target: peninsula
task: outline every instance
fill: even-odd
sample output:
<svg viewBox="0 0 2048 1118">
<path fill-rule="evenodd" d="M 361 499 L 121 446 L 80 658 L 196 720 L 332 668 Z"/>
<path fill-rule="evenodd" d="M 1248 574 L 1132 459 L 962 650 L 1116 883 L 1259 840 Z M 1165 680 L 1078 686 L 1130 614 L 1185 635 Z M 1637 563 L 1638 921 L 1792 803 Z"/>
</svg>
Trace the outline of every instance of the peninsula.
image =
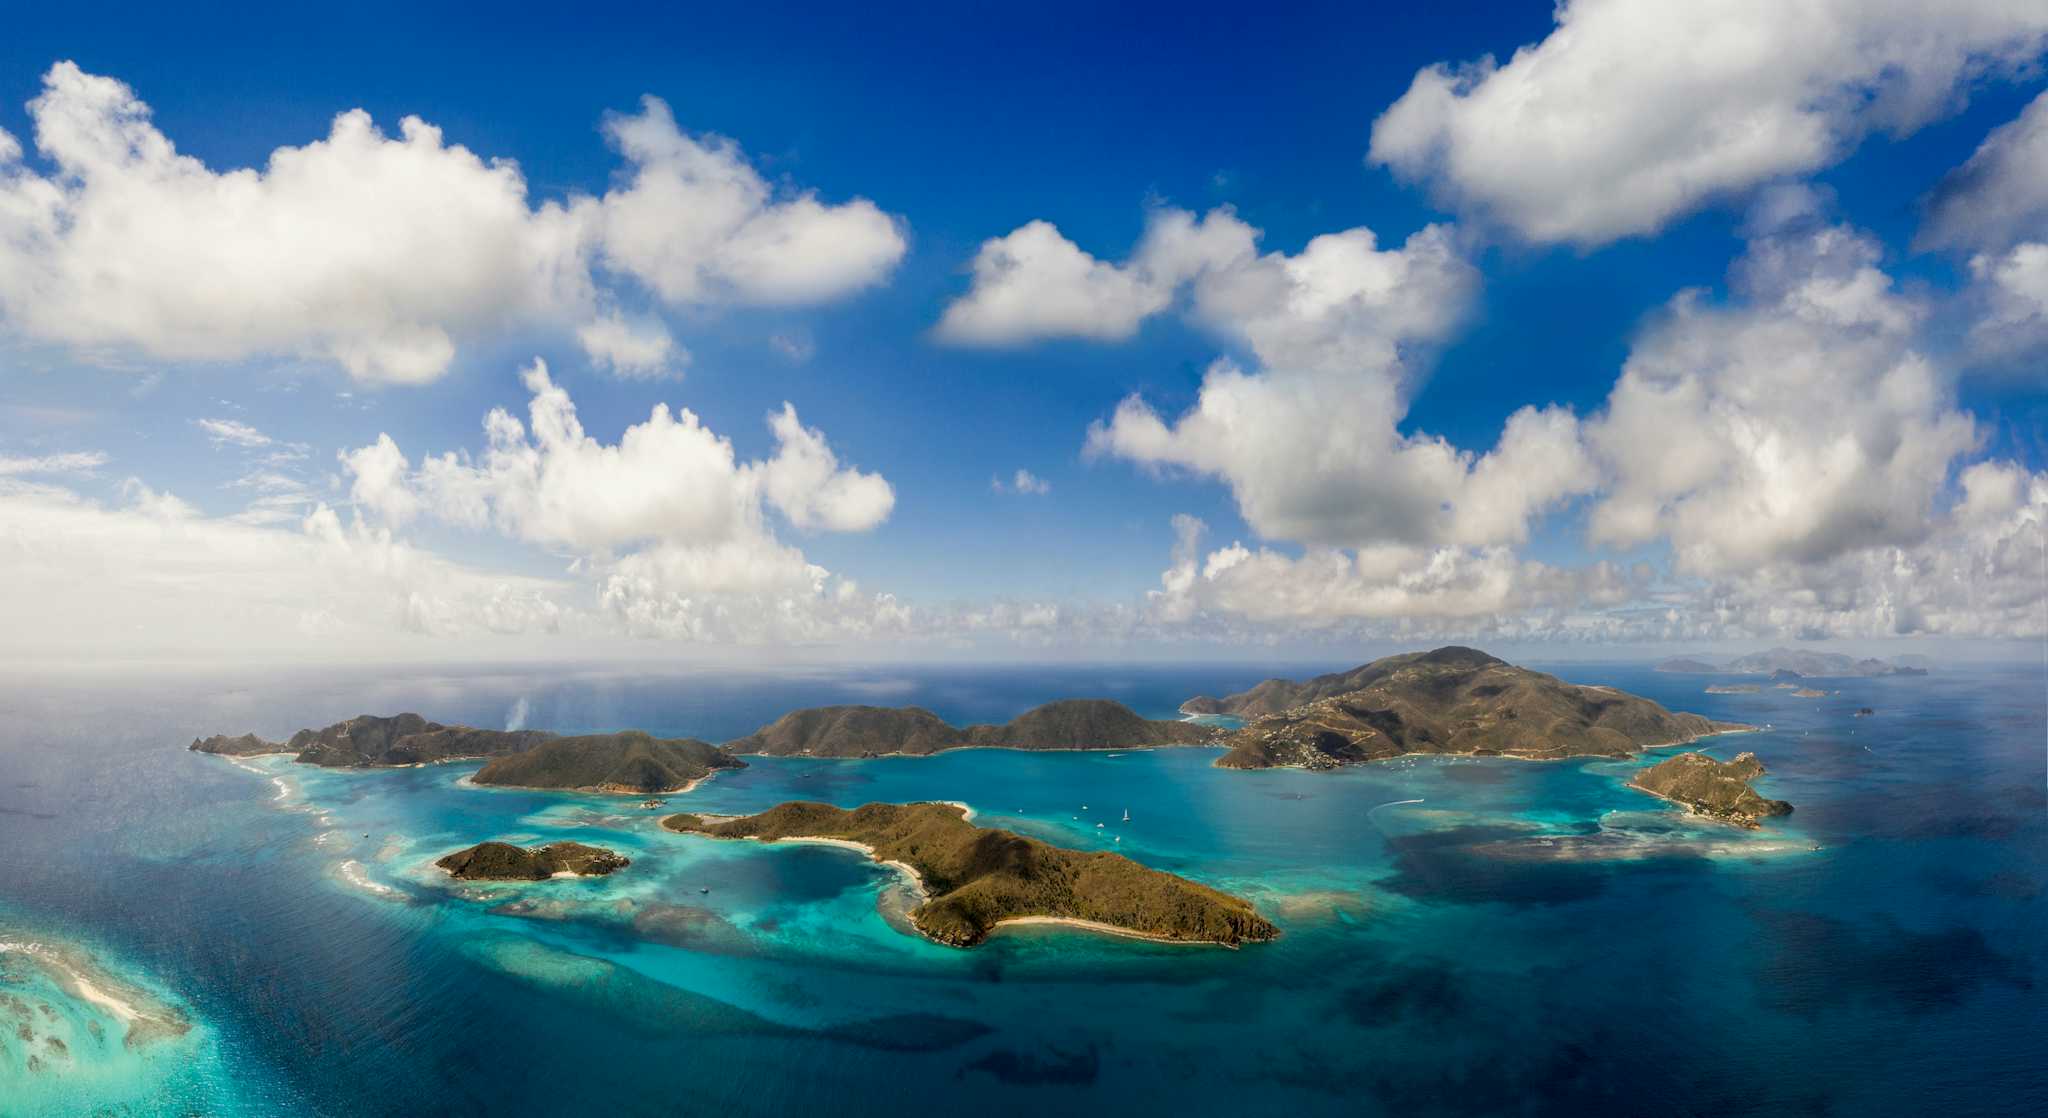
<svg viewBox="0 0 2048 1118">
<path fill-rule="evenodd" d="M 696 739 L 657 739 L 642 731 L 632 730 L 609 734 L 554 738 L 525 751 L 493 759 L 469 779 L 479 785 L 641 795 L 687 791 L 717 770 L 744 768 L 746 764 L 719 747 Z"/>
<path fill-rule="evenodd" d="M 465 880 L 544 880 L 559 876 L 596 876 L 607 875 L 630 864 L 630 860 L 610 850 L 571 841 L 558 842 L 533 848 L 523 848 L 509 843 L 490 841 L 441 857 L 435 864 L 455 878 Z"/>
<path fill-rule="evenodd" d="M 851 811 L 816 802 L 788 802 L 752 816 L 725 818 L 678 813 L 662 820 L 667 830 L 722 838 L 829 841 L 857 846 L 879 861 L 903 866 L 916 876 L 927 897 L 909 916 L 917 930 L 940 944 L 974 947 L 1005 923 L 1059 923 L 1171 942 L 1235 944 L 1274 939 L 1280 932 L 1247 901 L 1111 853 L 1073 851 L 1008 831 L 972 825 L 960 805 L 940 803 L 868 804 Z"/>
<path fill-rule="evenodd" d="M 1765 798 L 1750 788 L 1750 782 L 1767 771 L 1753 753 L 1743 752 L 1729 762 L 1720 762 L 1702 753 L 1686 752 L 1639 771 L 1630 782 L 1630 786 L 1688 807 L 1693 813 L 1752 829 L 1759 828 L 1761 818 L 1791 814 L 1793 807 L 1787 802 Z"/>
<path fill-rule="evenodd" d="M 1043 704 L 1002 725 L 979 724 L 956 728 L 924 708 L 847 705 L 810 708 L 791 712 L 745 737 L 726 742 L 723 747 L 728 753 L 845 758 L 871 757 L 894 754 L 927 755 L 954 748 L 991 747 L 1027 750 L 1123 749 L 1211 743 L 1218 734 L 1213 728 L 1186 721 L 1146 719 L 1111 699 L 1070 699 Z"/>
<path fill-rule="evenodd" d="M 1646 748 L 1686 743 L 1708 735 L 1751 728 L 1666 709 L 1655 702 L 1605 687 L 1577 685 L 1512 665 L 1474 649 L 1452 646 L 1425 652 L 1386 657 L 1356 669 L 1299 683 L 1271 679 L 1248 691 L 1222 699 L 1198 698 L 1182 707 L 1191 712 L 1232 714 L 1252 719 L 1220 742 L 1231 750 L 1216 763 L 1225 768 L 1296 767 L 1326 769 L 1413 754 L 1471 755 L 1547 759 L 1581 756 L 1622 758 Z"/>
<path fill-rule="evenodd" d="M 362 715 L 319 729 L 302 729 L 284 743 L 268 741 L 250 733 L 237 737 L 219 735 L 194 741 L 189 747 L 192 751 L 237 756 L 290 753 L 300 763 L 331 767 L 394 767 L 519 753 L 556 736 L 550 732 L 531 730 L 501 731 L 432 722 L 413 712 L 388 717 Z"/>
</svg>

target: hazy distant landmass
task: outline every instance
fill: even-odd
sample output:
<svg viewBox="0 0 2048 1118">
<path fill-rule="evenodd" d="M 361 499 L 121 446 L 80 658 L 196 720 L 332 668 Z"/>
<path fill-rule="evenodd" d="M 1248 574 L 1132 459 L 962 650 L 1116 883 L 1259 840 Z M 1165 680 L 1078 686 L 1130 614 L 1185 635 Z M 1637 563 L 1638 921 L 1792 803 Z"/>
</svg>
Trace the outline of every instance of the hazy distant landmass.
<svg viewBox="0 0 2048 1118">
<path fill-rule="evenodd" d="M 1033 750 L 1137 748 L 1208 743 L 1218 735 L 1215 729 L 1187 721 L 1145 719 L 1115 700 L 1071 699 L 1044 704 L 1004 724 L 955 727 L 920 707 L 889 708 L 859 705 L 816 707 L 791 712 L 749 735 L 723 744 L 728 753 L 833 757 L 865 757 L 892 754 L 926 755 L 949 749 L 978 746 Z"/>
<path fill-rule="evenodd" d="M 1676 755 L 1637 773 L 1629 785 L 1681 804 L 1697 814 L 1751 828 L 1759 827 L 1761 818 L 1790 814 L 1794 808 L 1787 802 L 1765 798 L 1750 788 L 1750 782 L 1767 771 L 1753 753 L 1743 752 L 1730 762 L 1722 762 L 1701 753 L 1691 752 Z"/>
<path fill-rule="evenodd" d="M 1839 678 L 1896 675 L 1926 675 L 1930 663 L 1925 656 L 1908 655 L 1891 662 L 1875 658 L 1856 658 L 1839 653 L 1781 648 L 1739 656 L 1722 667 L 1701 659 L 1687 657 L 1668 659 L 1657 664 L 1654 670 L 1674 673 L 1768 675 L 1774 678 Z"/>
<path fill-rule="evenodd" d="M 609 734 L 553 738 L 525 751 L 493 759 L 469 779 L 475 784 L 614 793 L 647 794 L 685 791 L 716 770 L 744 768 L 746 764 L 719 747 L 696 739 L 657 739 L 642 731 L 632 730 Z"/>
<path fill-rule="evenodd" d="M 563 874 L 578 876 L 607 875 L 630 864 L 630 860 L 608 849 L 570 841 L 557 842 L 534 848 L 523 848 L 509 843 L 490 841 L 452 853 L 437 860 L 436 864 L 457 879 L 510 880 L 543 880 Z"/>
<path fill-rule="evenodd" d="M 1661 662 L 1655 666 L 1655 670 L 1661 672 L 1687 674 L 1718 674 L 1722 669 L 1710 663 L 1701 660 L 1689 658 L 1673 658 Z"/>
<path fill-rule="evenodd" d="M 1671 711 L 1654 702 L 1609 688 L 1570 684 L 1549 675 L 1516 667 L 1478 650 L 1454 646 L 1388 657 L 1349 671 L 1298 684 L 1276 679 L 1224 699 L 1192 699 L 1183 710 L 1258 716 L 1222 740 L 1231 750 L 1216 763 L 1231 768 L 1303 767 L 1318 770 L 1412 754 L 1442 754 L 1552 758 L 1578 756 L 1629 757 L 1642 748 L 1688 742 L 1709 734 L 1749 727 Z M 1274 713 L 1259 713 L 1285 696 L 1311 697 Z"/>
<path fill-rule="evenodd" d="M 413 712 L 387 717 L 361 715 L 318 730 L 304 728 L 284 743 L 270 742 L 249 733 L 236 738 L 220 735 L 194 741 L 189 748 L 195 751 L 238 756 L 289 753 L 302 763 L 333 767 L 399 766 L 518 753 L 556 737 L 552 733 L 534 730 L 501 731 L 432 722 Z"/>
<path fill-rule="evenodd" d="M 962 947 L 976 945 L 1005 923 L 1056 922 L 1179 942 L 1210 942 L 1230 945 L 1275 938 L 1279 931 L 1245 900 L 1107 852 L 1086 853 L 1058 847 L 1016 833 L 972 825 L 959 805 L 938 803 L 868 804 L 852 811 L 814 802 L 789 802 L 752 816 L 720 819 L 680 813 L 663 819 L 666 829 L 726 838 L 830 840 L 862 847 L 876 860 L 904 866 L 917 876 L 928 898 L 909 915 L 917 930 L 939 942 Z"/>
</svg>

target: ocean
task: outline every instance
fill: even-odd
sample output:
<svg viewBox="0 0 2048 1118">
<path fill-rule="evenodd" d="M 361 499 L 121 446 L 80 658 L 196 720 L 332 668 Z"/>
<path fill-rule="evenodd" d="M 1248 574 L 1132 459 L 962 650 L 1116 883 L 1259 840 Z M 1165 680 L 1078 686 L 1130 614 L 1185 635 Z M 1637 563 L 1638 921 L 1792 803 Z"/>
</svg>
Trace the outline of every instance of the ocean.
<svg viewBox="0 0 2048 1118">
<path fill-rule="evenodd" d="M 664 832 L 632 799 L 468 787 L 475 763 L 359 772 L 190 754 L 192 737 L 254 730 L 272 738 L 358 714 L 415 710 L 437 720 L 582 732 L 626 728 L 725 741 L 796 707 L 841 702 L 924 705 L 952 721 L 1001 721 L 1050 698 L 1101 695 L 1166 718 L 1191 694 L 1236 691 L 1276 672 L 1271 666 L 1080 666 L 667 674 L 559 669 L 156 674 L 143 681 L 17 678 L 0 690 L 0 1012 L 0 1115 L 908 1114 L 1751 1114 L 2048 1114 L 2048 681 L 2041 666 L 1944 668 L 1929 676 L 1828 681 L 1829 697 L 1702 693 L 1709 680 L 1614 663 L 1533 666 L 1768 731 L 1709 739 L 1714 756 L 1754 750 L 1770 768 L 1758 787 L 1797 811 L 1754 832 L 1709 823 L 1624 786 L 1632 762 L 1414 758 L 1328 773 L 1217 770 L 1213 748 L 1054 754 L 987 750 L 861 761 L 757 758 L 671 801 L 668 811 L 751 812 L 784 801 L 964 800 L 982 822 L 1083 849 L 1108 849 L 1247 897 L 1284 929 L 1280 940 L 1233 949 L 1155 944 L 1058 928 L 1009 928 L 974 950 L 943 948 L 904 931 L 901 879 L 844 849 L 721 842 Z M 634 859 L 612 877 L 490 886 L 453 883 L 430 865 L 439 854 L 490 839 L 595 841 Z M 130 1003 L 156 1001 L 187 1024 L 184 1032 L 130 1047 L 115 1009 L 77 994 L 80 973 Z"/>
</svg>

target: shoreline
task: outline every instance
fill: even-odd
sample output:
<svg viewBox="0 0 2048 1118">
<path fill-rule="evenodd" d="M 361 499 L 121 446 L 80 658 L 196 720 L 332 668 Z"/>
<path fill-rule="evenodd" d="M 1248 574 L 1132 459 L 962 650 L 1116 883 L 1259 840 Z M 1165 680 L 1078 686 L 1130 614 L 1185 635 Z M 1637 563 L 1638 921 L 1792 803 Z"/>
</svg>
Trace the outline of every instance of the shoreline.
<svg viewBox="0 0 2048 1118">
<path fill-rule="evenodd" d="M 1177 939 L 1076 917 L 1041 915 L 1005 917 L 989 925 L 984 940 L 1008 926 L 1057 926 L 1161 944 L 1190 947 L 1219 947 L 1235 951 L 1236 945 L 1214 940 Z M 698 831 L 678 831 L 674 833 L 727 841 L 755 842 L 768 846 L 790 843 L 830 846 L 863 854 L 874 864 L 896 870 L 909 880 L 918 898 L 912 911 L 933 899 L 923 876 L 912 866 L 904 862 L 879 858 L 874 848 L 858 841 L 822 836 L 784 836 L 772 839 L 763 839 L 750 836 L 732 837 L 713 835 Z M 925 931 L 910 912 L 905 914 L 909 924 L 919 937 L 937 945 L 958 949 L 961 945 L 942 940 Z M 955 801 L 931 801 L 951 804 Z M 707 820 L 715 817 L 698 816 Z"/>
<path fill-rule="evenodd" d="M 0 952 L 26 955 L 55 977 L 59 986 L 76 999 L 103 1011 L 123 1027 L 127 1046 L 134 1047 L 165 1036 L 178 1036 L 190 1030 L 190 1023 L 176 1007 L 136 1004 L 120 994 L 101 985 L 56 947 L 38 942 L 0 942 Z M 128 985 L 116 976 L 108 973 L 110 983 Z M 144 998 L 150 996 L 137 989 Z"/>
<path fill-rule="evenodd" d="M 1635 752 L 1619 757 L 1597 754 L 1560 754 L 1547 756 L 1498 752 L 1493 753 L 1411 752 L 1354 762 L 1343 762 L 1326 769 L 1312 769 L 1306 765 L 1292 764 L 1251 767 L 1227 766 L 1213 762 L 1211 767 L 1244 772 L 1291 770 L 1310 772 L 1331 772 L 1344 769 L 1365 768 L 1389 762 L 1415 758 L 1435 758 L 1477 760 L 1506 760 L 1545 763 L 1578 759 L 1612 763 L 1637 760 L 1650 751 L 1693 745 L 1707 739 L 1727 735 L 1765 732 L 1768 727 L 1745 725 L 1738 728 L 1717 730 L 1687 738 L 1666 742 L 1638 746 Z"/>
<path fill-rule="evenodd" d="M 662 796 L 687 794 L 722 771 L 715 769 L 680 786 L 650 791 L 626 788 L 616 785 L 597 785 L 570 787 L 556 787 L 510 784 L 485 784 L 474 781 L 475 773 L 466 773 L 453 782 L 456 786 L 487 791 L 522 792 L 546 792 L 619 798 Z"/>
<path fill-rule="evenodd" d="M 754 752 L 732 754 L 738 757 L 752 757 L 779 760 L 805 760 L 839 762 L 850 761 L 866 761 L 899 758 L 920 759 L 971 751 L 1000 751 L 1035 754 L 1054 753 L 1097 754 L 1209 748 L 1225 748 L 1216 742 L 1190 742 L 1155 745 L 1039 748 L 991 745 L 958 746 L 926 753 L 912 753 L 900 751 L 878 753 L 871 757 L 857 756 L 833 756 L 808 753 L 776 753 Z"/>
<path fill-rule="evenodd" d="M 359 890 L 384 899 L 395 900 L 405 900 L 406 896 L 403 891 L 374 880 L 368 876 L 362 863 L 356 859 L 346 859 L 337 864 L 338 875 L 348 884 Z"/>
<path fill-rule="evenodd" d="M 776 839 L 745 838 L 738 841 L 752 841 L 772 846 L 783 842 L 830 846 L 862 853 L 872 863 L 898 871 L 909 881 L 921 904 L 929 901 L 932 896 L 923 875 L 907 862 L 879 858 L 874 847 L 856 841 L 820 836 L 786 836 Z M 706 835 L 702 837 L 721 837 Z"/>
<path fill-rule="evenodd" d="M 991 937 L 1002 928 L 1013 926 L 1050 926 L 1067 927 L 1120 937 L 1180 947 L 1218 947 L 1236 951 L 1236 945 L 1212 940 L 1177 939 L 1081 918 L 1057 916 L 1019 916 L 1001 919 L 990 925 L 989 933 Z"/>
</svg>

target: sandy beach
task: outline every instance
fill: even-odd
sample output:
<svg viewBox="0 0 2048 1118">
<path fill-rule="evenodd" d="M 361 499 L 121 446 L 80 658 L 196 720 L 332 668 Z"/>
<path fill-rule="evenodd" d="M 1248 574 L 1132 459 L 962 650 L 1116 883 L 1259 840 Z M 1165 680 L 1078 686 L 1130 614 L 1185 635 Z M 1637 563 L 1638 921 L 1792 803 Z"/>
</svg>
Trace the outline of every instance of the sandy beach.
<svg viewBox="0 0 2048 1118">
<path fill-rule="evenodd" d="M 111 979 L 104 985 L 87 972 L 85 968 L 67 957 L 65 952 L 44 944 L 0 942 L 0 952 L 26 955 L 50 972 L 70 995 L 103 1011 L 121 1024 L 126 1032 L 126 1043 L 133 1046 L 166 1036 L 174 1036 L 186 1032 L 190 1026 L 177 1010 L 148 1001 L 141 1003 L 130 999 L 140 994 L 117 991 L 108 987 L 124 985 Z"/>
<path fill-rule="evenodd" d="M 878 858 L 875 849 L 869 845 L 850 840 L 815 836 L 788 836 L 772 841 L 778 843 L 786 842 L 828 845 L 859 852 L 880 865 L 897 870 L 909 880 L 919 897 L 919 903 L 930 899 L 930 893 L 924 880 L 915 868 L 904 862 Z"/>
<path fill-rule="evenodd" d="M 344 881 L 358 888 L 384 898 L 393 900 L 404 899 L 404 892 L 369 878 L 360 862 L 350 859 L 338 864 L 337 871 Z"/>
<path fill-rule="evenodd" d="M 1116 936 L 1178 946 L 1233 946 L 1219 941 L 1177 939 L 1146 933 L 1109 924 L 1077 918 L 1050 916 L 1024 916 L 1006 918 L 991 925 L 991 932 L 1010 926 L 1037 925 L 1051 925 L 1076 928 Z"/>
</svg>

